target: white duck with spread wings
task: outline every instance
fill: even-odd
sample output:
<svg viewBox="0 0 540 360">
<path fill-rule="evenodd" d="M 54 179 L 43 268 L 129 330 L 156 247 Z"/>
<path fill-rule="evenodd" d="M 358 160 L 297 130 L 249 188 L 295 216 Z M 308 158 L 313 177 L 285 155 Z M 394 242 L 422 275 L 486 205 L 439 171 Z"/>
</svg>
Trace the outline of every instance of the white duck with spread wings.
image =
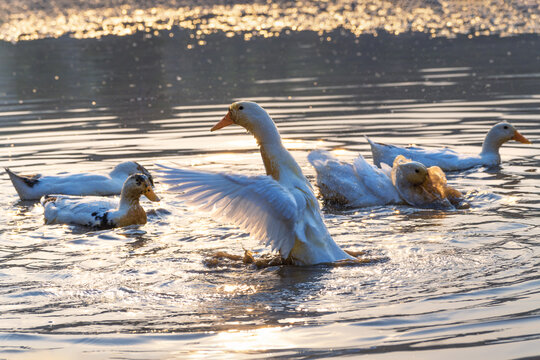
<svg viewBox="0 0 540 360">
<path fill-rule="evenodd" d="M 236 102 L 230 106 L 228 113 L 220 122 L 213 127 L 212 131 L 234 124 L 242 126 L 256 138 L 268 176 L 247 176 L 236 174 L 214 173 L 173 168 L 161 165 L 163 182 L 173 185 L 170 190 L 175 192 L 189 204 L 211 212 L 216 218 L 235 224 L 280 253 L 282 257 L 289 259 L 296 265 L 308 265 L 349 260 L 357 260 L 342 250 L 331 237 L 323 221 L 319 206 L 311 187 L 295 160 L 282 144 L 280 135 L 273 121 L 265 110 L 254 102 Z"/>
</svg>

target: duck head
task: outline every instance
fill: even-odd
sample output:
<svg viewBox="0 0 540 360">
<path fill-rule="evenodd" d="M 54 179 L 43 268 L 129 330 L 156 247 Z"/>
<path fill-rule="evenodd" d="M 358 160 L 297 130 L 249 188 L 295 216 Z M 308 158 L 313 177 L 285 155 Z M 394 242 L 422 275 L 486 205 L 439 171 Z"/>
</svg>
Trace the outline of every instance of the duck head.
<svg viewBox="0 0 540 360">
<path fill-rule="evenodd" d="M 115 167 L 111 173 L 111 177 L 119 176 L 123 177 L 127 177 L 131 175 L 139 173 L 145 175 L 149 182 L 154 186 L 153 178 L 149 171 L 141 165 L 136 162 L 132 161 L 127 161 L 119 164 Z"/>
<path fill-rule="evenodd" d="M 486 136 L 483 145 L 481 155 L 489 155 L 498 157 L 500 162 L 499 149 L 504 143 L 508 141 L 513 140 L 523 143 L 530 144 L 531 142 L 525 137 L 516 130 L 512 125 L 507 122 L 500 122 L 492 127 Z"/>
<path fill-rule="evenodd" d="M 274 142 L 281 142 L 278 131 L 273 121 L 269 115 L 261 106 L 256 103 L 247 101 L 240 101 L 232 104 L 224 118 L 211 128 L 211 132 L 233 124 L 239 125 L 243 127 L 256 138 L 259 145 Z"/>
<path fill-rule="evenodd" d="M 410 160 L 402 155 L 398 155 L 394 160 L 392 170 L 392 181 L 396 187 L 396 182 L 400 182 L 404 185 L 419 185 L 424 182 L 428 175 L 428 170 L 422 163 Z"/>
<path fill-rule="evenodd" d="M 501 145 L 505 142 L 512 140 L 527 144 L 530 144 L 531 142 L 514 128 L 515 127 L 507 122 L 500 122 L 492 127 L 489 132 L 487 136 L 491 136 L 496 140 L 500 141 Z"/>
<path fill-rule="evenodd" d="M 412 185 L 419 185 L 423 183 L 426 179 L 428 175 L 428 171 L 426 167 L 422 164 L 418 162 L 412 161 L 410 162 L 404 163 L 397 165 L 397 169 L 398 177 L 406 181 Z"/>
<path fill-rule="evenodd" d="M 143 195 L 151 201 L 156 202 L 161 200 L 155 193 L 152 188 L 152 184 L 146 175 L 140 173 L 131 175 L 127 178 L 123 185 L 121 196 L 121 202 L 126 201 L 131 202 L 135 200 L 138 201 L 139 197 Z"/>
</svg>

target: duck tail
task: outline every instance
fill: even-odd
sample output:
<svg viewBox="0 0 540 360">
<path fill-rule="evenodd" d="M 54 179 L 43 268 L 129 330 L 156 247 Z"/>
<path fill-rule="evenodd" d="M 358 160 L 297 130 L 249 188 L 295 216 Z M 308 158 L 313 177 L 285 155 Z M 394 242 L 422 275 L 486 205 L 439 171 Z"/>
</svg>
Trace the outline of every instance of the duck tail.
<svg viewBox="0 0 540 360">
<path fill-rule="evenodd" d="M 368 143 L 369 143 L 371 147 L 375 146 L 375 142 L 374 142 L 366 135 L 364 135 L 364 137 Z"/>
<path fill-rule="evenodd" d="M 55 202 L 57 199 L 57 197 L 52 195 L 45 195 L 41 198 L 40 203 L 43 205 L 50 202 Z"/>
<path fill-rule="evenodd" d="M 366 140 L 369 144 L 370 145 L 373 158 L 373 162 L 377 167 L 381 167 L 381 160 L 379 148 L 379 144 L 378 144 L 373 141 L 366 135 L 364 135 L 364 136 Z"/>
<path fill-rule="evenodd" d="M 30 192 L 33 187 L 39 182 L 38 178 L 40 177 L 39 175 L 29 176 L 22 176 L 15 173 L 8 168 L 5 168 L 5 170 L 8 174 L 13 185 L 19 196 L 22 200 L 27 200 L 31 199 Z"/>
</svg>

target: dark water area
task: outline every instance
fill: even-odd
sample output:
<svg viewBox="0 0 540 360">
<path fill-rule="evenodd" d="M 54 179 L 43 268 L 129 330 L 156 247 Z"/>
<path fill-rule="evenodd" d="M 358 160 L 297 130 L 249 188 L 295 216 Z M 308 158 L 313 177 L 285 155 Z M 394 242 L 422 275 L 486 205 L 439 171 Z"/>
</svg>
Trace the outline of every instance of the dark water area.
<svg viewBox="0 0 540 360">
<path fill-rule="evenodd" d="M 538 167 L 540 163 L 540 41 L 539 35 L 433 37 L 420 33 L 360 35 L 338 29 L 321 35 L 312 31 L 290 32 L 267 38 L 208 34 L 200 46 L 190 31 L 174 29 L 156 35 L 143 32 L 128 36 L 107 36 L 96 39 L 58 38 L 0 44 L 0 166 L 26 173 L 105 171 L 124 159 L 137 160 L 152 172 L 155 163 L 175 162 L 178 166 L 255 175 L 265 172 L 254 140 L 238 127 L 210 134 L 209 128 L 224 116 L 230 103 L 241 98 L 263 104 L 277 123 L 286 145 L 313 184 L 315 175 L 305 156 L 316 147 L 330 150 L 349 162 L 360 153 L 372 161 L 364 135 L 388 143 L 451 147 L 470 153 L 478 152 L 485 134 L 492 124 L 507 119 L 534 143 L 530 146 L 511 142 L 501 147 L 502 167 L 448 174 L 449 183 L 467 194 L 472 209 L 453 211 L 419 210 L 404 206 L 375 207 L 343 211 L 325 209 L 325 221 L 336 242 L 346 250 L 364 250 L 383 261 L 356 267 L 275 267 L 262 270 L 229 264 L 209 268 L 203 260 L 215 250 L 241 254 L 243 247 L 262 254 L 268 251 L 254 239 L 186 206 L 157 183 L 161 204 L 143 203 L 151 213 L 145 226 L 92 232 L 70 226 L 44 226 L 40 204 L 20 201 L 6 174 L 0 174 L 0 208 L 5 216 L 0 221 L 0 358 L 129 358 L 308 358 L 369 355 L 378 358 L 448 358 L 458 356 L 504 359 L 540 356 L 540 222 L 540 197 Z"/>
<path fill-rule="evenodd" d="M 105 117 L 104 122 L 109 123 L 112 115 L 120 127 L 128 127 L 136 131 L 160 130 L 162 125 L 151 121 L 175 116 L 178 106 L 231 103 L 231 99 L 279 97 L 285 100 L 299 96 L 342 96 L 345 90 L 354 96 L 349 105 L 364 101 L 414 101 L 424 103 L 455 100 L 479 101 L 499 96 L 514 96 L 534 94 L 538 87 L 540 52 L 536 35 L 507 38 L 488 37 L 475 39 L 430 39 L 427 35 L 407 34 L 397 37 L 389 35 L 375 37 L 368 35 L 359 38 L 338 32 L 322 38 L 311 32 L 301 33 L 275 38 L 246 42 L 241 37 L 230 38 L 217 34 L 207 38 L 208 45 L 187 50 L 190 40 L 188 33 L 176 32 L 174 38 L 139 35 L 127 38 L 113 37 L 97 40 L 51 39 L 2 45 L 3 84 L 1 105 L 5 111 L 29 111 L 17 119 L 36 119 L 35 109 L 39 109 L 38 119 L 56 118 L 61 112 L 84 107 L 89 113 Z M 84 127 L 88 129 L 102 126 L 97 118 Z M 153 156 L 157 154 L 140 149 L 135 156 Z M 376 112 L 385 113 L 388 109 L 380 108 Z M 341 116 L 343 111 L 338 109 L 336 115 Z M 174 148 L 173 153 L 184 150 Z"/>
</svg>

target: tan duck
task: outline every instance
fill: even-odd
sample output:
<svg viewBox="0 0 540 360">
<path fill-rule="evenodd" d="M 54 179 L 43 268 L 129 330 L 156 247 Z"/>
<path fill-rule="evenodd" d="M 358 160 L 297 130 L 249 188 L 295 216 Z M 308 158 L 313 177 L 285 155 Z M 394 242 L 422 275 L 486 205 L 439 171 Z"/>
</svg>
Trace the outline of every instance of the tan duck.
<svg viewBox="0 0 540 360">
<path fill-rule="evenodd" d="M 446 177 L 443 171 L 439 167 L 435 166 L 427 168 L 422 164 L 411 160 L 399 155 L 394 161 L 391 176 L 392 182 L 400 196 L 405 202 L 412 206 L 426 208 L 453 208 L 460 205 L 463 199 L 463 195 L 457 190 L 447 185 Z"/>
</svg>

